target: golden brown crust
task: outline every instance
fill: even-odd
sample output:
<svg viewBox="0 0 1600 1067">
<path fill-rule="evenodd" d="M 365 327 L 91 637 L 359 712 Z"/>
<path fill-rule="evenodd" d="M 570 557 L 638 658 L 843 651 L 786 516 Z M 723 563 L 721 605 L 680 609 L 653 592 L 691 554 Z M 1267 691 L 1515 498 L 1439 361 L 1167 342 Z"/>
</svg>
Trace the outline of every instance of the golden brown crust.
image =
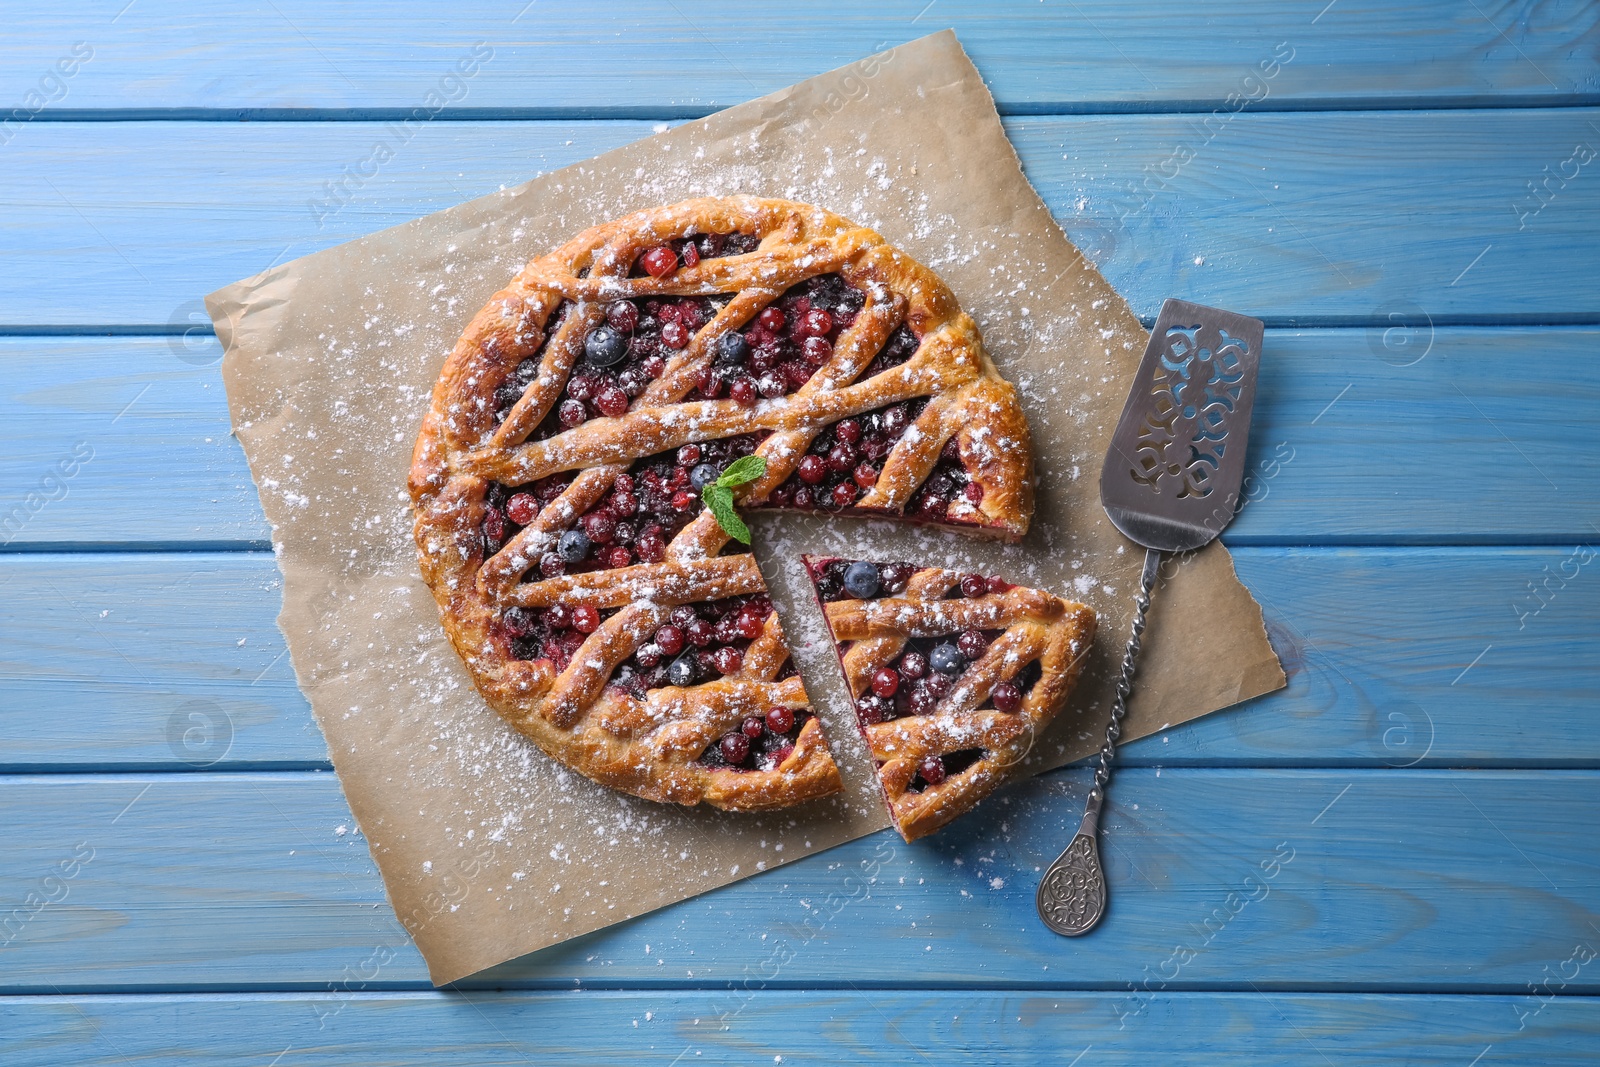
<svg viewBox="0 0 1600 1067">
<path fill-rule="evenodd" d="M 670 541 L 663 562 L 569 577 L 526 581 L 529 568 L 571 522 L 604 496 L 631 461 L 689 443 L 769 430 L 756 452 L 769 462 L 766 476 L 738 491 L 743 503 L 760 503 L 793 472 L 811 438 L 832 422 L 909 397 L 931 398 L 910 431 L 889 453 L 878 481 L 859 506 L 902 512 L 952 437 L 982 495 L 977 505 L 959 497 L 947 510 L 950 523 L 1012 540 L 1025 533 L 1032 512 L 1031 445 L 1014 389 L 993 368 L 974 325 L 939 278 L 872 232 L 810 205 L 751 197 L 703 198 L 639 212 L 592 228 L 529 264 L 472 319 L 441 371 L 415 450 L 409 479 L 422 571 L 439 604 L 445 630 L 489 703 L 554 758 L 610 786 L 656 800 L 744 809 L 780 806 L 837 791 L 841 781 L 814 719 L 806 722 L 789 757 L 776 769 L 738 771 L 697 762 L 705 748 L 744 719 L 771 706 L 808 707 L 799 678 L 776 679 L 788 654 L 775 615 L 736 674 L 686 689 L 656 688 L 641 699 L 605 685 L 612 671 L 650 637 L 673 605 L 764 589 L 749 556 L 718 557 L 729 539 L 707 511 Z M 834 271 L 867 294 L 862 311 L 835 341 L 832 360 L 794 393 L 747 409 L 730 400 L 685 401 L 722 334 L 741 327 L 797 282 Z M 619 418 L 597 418 L 542 440 L 528 439 L 559 398 L 605 303 L 631 297 L 735 294 Z M 516 659 L 494 623 L 508 605 L 541 606 L 577 597 L 616 610 L 558 673 L 550 661 Z M 490 484 L 519 485 L 562 471 L 580 472 L 560 496 L 486 560 L 479 529 Z M 629 277 L 639 254 L 673 239 L 738 232 L 760 239 L 755 252 L 702 260 L 661 277 Z M 907 362 L 862 381 L 855 380 L 902 321 L 917 333 L 921 344 Z M 525 358 L 538 355 L 538 375 L 500 421 L 493 395 Z M 569 309 L 545 338 L 555 312 L 565 302 Z"/>
<path fill-rule="evenodd" d="M 876 672 L 898 659 L 908 640 L 956 634 L 967 629 L 1002 630 L 929 713 L 861 724 L 894 824 L 908 842 L 927 835 L 968 810 L 999 786 L 1066 702 L 1095 633 L 1096 617 L 1092 609 L 1042 591 L 1018 586 L 972 598 L 945 599 L 963 578 L 958 572 L 929 567 L 913 573 L 903 594 L 870 600 L 840 599 L 822 605 L 841 653 L 840 660 L 853 698 L 866 694 Z M 985 704 L 996 686 L 1036 659 L 1041 673 L 1016 710 L 1005 713 Z M 983 754 L 969 766 L 918 792 L 911 789 L 924 758 L 976 750 Z"/>
</svg>

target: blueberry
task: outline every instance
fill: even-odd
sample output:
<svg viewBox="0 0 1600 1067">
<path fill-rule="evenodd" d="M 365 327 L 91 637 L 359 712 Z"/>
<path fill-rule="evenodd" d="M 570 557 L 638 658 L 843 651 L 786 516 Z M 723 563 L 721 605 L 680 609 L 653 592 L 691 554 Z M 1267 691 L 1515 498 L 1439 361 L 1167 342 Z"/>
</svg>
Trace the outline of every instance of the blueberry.
<svg viewBox="0 0 1600 1067">
<path fill-rule="evenodd" d="M 745 361 L 749 352 L 749 346 L 745 337 L 736 331 L 732 331 L 723 335 L 719 340 L 717 348 L 716 362 L 725 365 L 739 365 Z"/>
<path fill-rule="evenodd" d="M 959 673 L 965 665 L 965 659 L 955 644 L 943 643 L 934 648 L 929 657 L 932 668 L 944 674 L 953 675 Z"/>
<path fill-rule="evenodd" d="M 589 362 L 598 366 L 609 366 L 622 360 L 628 352 L 628 342 L 622 335 L 608 325 L 600 325 L 589 333 L 585 341 L 585 354 Z"/>
<path fill-rule="evenodd" d="M 857 561 L 850 564 L 844 574 L 843 583 L 847 592 L 856 599 L 870 599 L 878 593 L 880 586 L 880 577 L 878 568 L 875 564 L 864 561 Z"/>
<path fill-rule="evenodd" d="M 563 533 L 558 543 L 558 553 L 562 560 L 569 563 L 574 563 L 583 560 L 590 550 L 591 543 L 589 538 L 582 530 L 572 529 Z"/>
<path fill-rule="evenodd" d="M 694 659 L 691 655 L 683 655 L 672 661 L 668 668 L 668 680 L 671 685 L 679 687 L 687 687 L 695 683 L 697 673 L 697 669 Z"/>
<path fill-rule="evenodd" d="M 693 488 L 698 491 L 715 482 L 721 473 L 716 465 L 709 463 L 701 463 L 692 468 L 690 475 L 690 482 Z"/>
</svg>

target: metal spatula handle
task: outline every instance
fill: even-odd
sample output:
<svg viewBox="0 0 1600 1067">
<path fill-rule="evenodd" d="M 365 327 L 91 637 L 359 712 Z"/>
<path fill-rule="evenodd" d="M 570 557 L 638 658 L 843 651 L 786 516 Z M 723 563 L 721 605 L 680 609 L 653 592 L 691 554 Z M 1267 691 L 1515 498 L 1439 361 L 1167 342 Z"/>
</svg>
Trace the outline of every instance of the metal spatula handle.
<svg viewBox="0 0 1600 1067">
<path fill-rule="evenodd" d="M 1071 845 L 1049 866 L 1038 888 L 1036 902 L 1041 919 L 1056 933 L 1066 936 L 1078 936 L 1091 930 L 1103 916 L 1107 900 L 1107 888 L 1098 848 L 1098 825 L 1106 790 L 1112 776 L 1116 743 L 1120 738 L 1122 721 L 1126 715 L 1152 591 L 1162 559 L 1162 552 L 1147 548 L 1130 636 L 1125 650 L 1109 724 L 1083 818 Z"/>
</svg>

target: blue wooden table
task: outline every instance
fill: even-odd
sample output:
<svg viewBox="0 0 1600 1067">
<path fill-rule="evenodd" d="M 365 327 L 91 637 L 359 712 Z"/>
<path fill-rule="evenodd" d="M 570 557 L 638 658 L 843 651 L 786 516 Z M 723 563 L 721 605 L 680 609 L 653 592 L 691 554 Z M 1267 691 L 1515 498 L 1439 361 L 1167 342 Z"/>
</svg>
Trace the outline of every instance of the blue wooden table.
<svg viewBox="0 0 1600 1067">
<path fill-rule="evenodd" d="M 1584 1 L 1381 3 L 1346 0 L 829 4 L 570 5 L 462 0 L 449 4 L 25 2 L 9 5 L 0 55 L 0 409 L 0 1064 L 781 1063 L 1594 1063 L 1600 1056 L 1600 283 L 1600 8 Z M 992 86 L 1027 171 L 1062 223 L 1148 322 L 1167 295 L 1260 315 L 1269 326 L 1251 458 L 1260 484 L 1227 539 L 1291 673 L 1288 690 L 1130 746 L 1108 820 L 1115 908 L 1095 936 L 1066 942 L 1037 925 L 1031 892 L 1080 811 L 1086 772 L 1070 769 L 1009 790 L 977 817 L 913 847 L 882 834 L 495 969 L 453 990 L 436 992 L 392 911 L 284 656 L 269 535 L 230 423 L 200 294 L 279 262 L 479 195 L 949 25 Z M 393 160 L 351 179 L 379 127 L 425 106 L 431 118 Z M 491 50 L 470 78 L 451 74 L 459 58 Z M 336 212 L 316 208 L 337 181 L 350 192 Z M 868 886 L 845 879 L 866 861 L 879 872 Z"/>
</svg>

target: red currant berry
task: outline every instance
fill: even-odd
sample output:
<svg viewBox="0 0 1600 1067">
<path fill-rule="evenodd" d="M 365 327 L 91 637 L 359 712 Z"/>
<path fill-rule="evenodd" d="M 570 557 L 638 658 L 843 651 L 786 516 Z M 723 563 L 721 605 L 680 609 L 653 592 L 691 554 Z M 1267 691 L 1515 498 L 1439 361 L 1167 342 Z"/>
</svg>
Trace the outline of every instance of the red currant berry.
<svg viewBox="0 0 1600 1067">
<path fill-rule="evenodd" d="M 1005 681 L 996 685 L 991 694 L 991 701 L 996 709 L 1003 712 L 1013 712 L 1021 705 L 1022 695 L 1018 686 L 1011 682 Z"/>
<path fill-rule="evenodd" d="M 595 399 L 596 406 L 602 414 L 613 418 L 621 416 L 627 412 L 629 407 L 629 398 L 626 392 L 619 386 L 611 386 L 602 390 Z"/>
<path fill-rule="evenodd" d="M 748 376 L 740 376 L 733 381 L 730 387 L 730 397 L 742 407 L 754 407 L 760 398 L 757 382 Z"/>
<path fill-rule="evenodd" d="M 905 678 L 914 680 L 922 678 L 927 672 L 927 660 L 922 654 L 913 651 L 905 654 L 900 661 L 899 672 Z"/>
<path fill-rule="evenodd" d="M 652 563 L 661 562 L 665 556 L 665 544 L 657 534 L 656 536 L 640 536 L 635 546 L 635 550 L 641 562 Z"/>
<path fill-rule="evenodd" d="M 719 749 L 723 758 L 728 764 L 735 765 L 743 763 L 748 757 L 750 750 L 750 740 L 740 732 L 732 732 L 723 736 L 719 743 Z"/>
<path fill-rule="evenodd" d="M 842 420 L 833 427 L 836 437 L 850 445 L 858 444 L 863 435 L 861 424 L 854 418 Z"/>
<path fill-rule="evenodd" d="M 549 578 L 560 576 L 564 572 L 565 563 L 557 553 L 547 552 L 541 555 L 539 562 L 539 570 L 542 577 Z"/>
<path fill-rule="evenodd" d="M 606 563 L 611 569 L 629 566 L 632 562 L 632 556 L 627 548 L 617 545 L 608 550 L 605 556 Z"/>
<path fill-rule="evenodd" d="M 799 330 L 806 336 L 820 338 L 825 337 L 832 331 L 834 324 L 832 316 L 828 311 L 821 309 L 812 309 L 804 313 L 799 324 Z"/>
<path fill-rule="evenodd" d="M 558 421 L 564 428 L 572 428 L 587 421 L 588 415 L 587 409 L 581 401 L 574 399 L 569 399 L 562 402 L 558 409 Z"/>
<path fill-rule="evenodd" d="M 795 720 L 794 712 L 787 707 L 775 706 L 767 712 L 765 719 L 767 729 L 777 735 L 787 734 L 793 727 Z"/>
<path fill-rule="evenodd" d="M 765 724 L 763 718 L 756 716 L 745 717 L 741 725 L 741 732 L 747 737 L 753 740 L 759 738 L 765 731 Z"/>
<path fill-rule="evenodd" d="M 680 512 L 688 511 L 693 507 L 698 497 L 694 494 L 686 490 L 678 490 L 672 496 L 671 503 L 674 510 Z"/>
<path fill-rule="evenodd" d="M 783 330 L 786 324 L 786 319 L 783 311 L 774 306 L 767 306 L 758 317 L 758 325 L 769 333 L 776 334 Z"/>
<path fill-rule="evenodd" d="M 616 523 L 615 519 L 605 512 L 597 511 L 584 516 L 583 521 L 584 531 L 591 542 L 602 545 L 611 543 L 615 539 Z"/>
<path fill-rule="evenodd" d="M 883 698 L 893 697 L 900 687 L 900 674 L 893 669 L 885 667 L 879 670 L 872 676 L 871 689 L 876 695 Z"/>
<path fill-rule="evenodd" d="M 825 365 L 833 357 L 833 345 L 823 337 L 809 337 L 802 344 L 802 355 L 806 362 L 816 368 Z"/>
<path fill-rule="evenodd" d="M 640 259 L 640 265 L 651 277 L 660 278 L 670 273 L 678 267 L 678 256 L 670 247 L 658 246 L 645 252 Z"/>
<path fill-rule="evenodd" d="M 539 509 L 538 503 L 533 495 L 524 492 L 515 494 L 508 501 L 506 507 L 506 514 L 514 523 L 525 526 L 535 518 Z"/>
<path fill-rule="evenodd" d="M 963 595 L 970 598 L 982 597 L 987 591 L 987 581 L 982 575 L 974 574 L 968 574 L 961 579 L 960 586 Z"/>
<path fill-rule="evenodd" d="M 630 334 L 637 328 L 640 316 L 637 306 L 630 301 L 624 300 L 615 302 L 607 306 L 605 313 L 608 324 L 620 334 Z"/>
<path fill-rule="evenodd" d="M 713 624 L 703 619 L 696 618 L 687 628 L 686 635 L 690 643 L 698 648 L 703 648 L 710 644 L 715 636 L 715 629 Z"/>
<path fill-rule="evenodd" d="M 572 609 L 572 628 L 580 633 L 587 634 L 592 633 L 598 629 L 601 621 L 599 611 L 593 604 L 582 604 Z"/>
<path fill-rule="evenodd" d="M 661 330 L 661 339 L 664 344 L 673 349 L 682 349 L 688 346 L 690 338 L 690 331 L 678 321 L 669 321 L 664 324 Z"/>
<path fill-rule="evenodd" d="M 859 492 L 859 488 L 849 480 L 834 487 L 830 495 L 830 500 L 834 507 L 843 509 L 849 507 L 854 503 Z"/>
<path fill-rule="evenodd" d="M 957 646 L 962 655 L 970 661 L 975 660 L 983 653 L 988 646 L 988 639 L 979 631 L 975 629 L 970 629 L 963 632 L 957 640 Z"/>
<path fill-rule="evenodd" d="M 738 636 L 749 640 L 753 640 L 761 636 L 765 628 L 765 622 L 762 615 L 742 610 L 736 617 L 736 631 Z"/>
<path fill-rule="evenodd" d="M 684 467 L 693 467 L 701 461 L 702 455 L 701 445 L 691 443 L 681 446 L 676 455 L 677 464 Z"/>
<path fill-rule="evenodd" d="M 944 781 L 947 773 L 941 757 L 935 756 L 929 756 L 920 763 L 918 769 L 920 775 L 928 785 L 935 786 Z"/>
<path fill-rule="evenodd" d="M 653 638 L 654 642 L 666 656 L 675 656 L 683 650 L 685 642 L 683 630 L 674 624 L 668 623 L 658 628 Z"/>
<path fill-rule="evenodd" d="M 721 674 L 728 675 L 736 673 L 740 670 L 743 664 L 743 654 L 741 650 L 732 646 L 723 646 L 715 651 L 713 655 L 713 662 L 716 668 Z"/>
<path fill-rule="evenodd" d="M 857 485 L 864 489 L 869 489 L 876 485 L 879 475 L 878 469 L 868 463 L 863 462 L 854 469 L 852 476 Z"/>
<path fill-rule="evenodd" d="M 822 457 L 814 455 L 806 455 L 800 462 L 797 469 L 797 473 L 802 481 L 814 485 L 823 481 L 827 473 L 827 466 Z"/>
<path fill-rule="evenodd" d="M 544 624 L 552 631 L 564 630 L 571 625 L 571 609 L 561 604 L 556 604 L 546 609 L 543 616 Z"/>
<path fill-rule="evenodd" d="M 700 261 L 700 254 L 698 249 L 693 242 L 686 242 L 683 247 L 681 255 L 684 268 L 691 268 L 697 265 Z"/>
</svg>

